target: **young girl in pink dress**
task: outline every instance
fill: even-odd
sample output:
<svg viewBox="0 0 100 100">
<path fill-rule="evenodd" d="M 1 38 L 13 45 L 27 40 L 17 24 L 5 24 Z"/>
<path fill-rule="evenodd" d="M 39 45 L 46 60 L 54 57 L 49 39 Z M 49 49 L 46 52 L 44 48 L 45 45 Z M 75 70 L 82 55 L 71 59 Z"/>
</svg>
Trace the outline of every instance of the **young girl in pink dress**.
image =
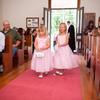
<svg viewBox="0 0 100 100">
<path fill-rule="evenodd" d="M 52 59 L 50 47 L 50 38 L 48 34 L 47 35 L 47 31 L 45 27 L 43 26 L 42 25 L 39 29 L 39 32 L 35 40 L 34 47 L 35 45 L 35 50 L 32 58 L 31 69 L 34 70 L 39 73 L 39 76 L 37 77 L 41 78 L 45 75 L 43 74 L 46 74 L 51 70 L 52 62 L 51 63 Z"/>
<path fill-rule="evenodd" d="M 74 54 L 73 53 L 71 49 L 68 44 L 69 36 L 69 34 L 67 32 L 67 27 L 65 23 L 61 23 L 59 27 L 59 33 L 56 38 L 56 45 L 55 49 L 56 47 L 55 54 L 55 58 L 54 56 L 55 62 L 55 64 L 56 74 L 61 75 L 63 75 L 63 70 L 65 69 L 69 69 L 74 68 L 79 66 L 79 56 Z"/>
</svg>

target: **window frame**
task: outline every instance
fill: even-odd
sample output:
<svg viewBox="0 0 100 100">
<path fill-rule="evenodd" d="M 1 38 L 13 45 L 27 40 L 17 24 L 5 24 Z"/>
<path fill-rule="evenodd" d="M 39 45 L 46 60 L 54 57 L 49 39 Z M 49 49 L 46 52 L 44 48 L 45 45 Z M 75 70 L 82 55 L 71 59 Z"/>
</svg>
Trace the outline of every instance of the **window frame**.
<svg viewBox="0 0 100 100">
<path fill-rule="evenodd" d="M 48 0 L 48 8 L 50 9 L 51 8 L 51 4 L 52 0 Z M 81 0 L 77 0 L 77 8 L 80 8 L 80 4 Z"/>
</svg>

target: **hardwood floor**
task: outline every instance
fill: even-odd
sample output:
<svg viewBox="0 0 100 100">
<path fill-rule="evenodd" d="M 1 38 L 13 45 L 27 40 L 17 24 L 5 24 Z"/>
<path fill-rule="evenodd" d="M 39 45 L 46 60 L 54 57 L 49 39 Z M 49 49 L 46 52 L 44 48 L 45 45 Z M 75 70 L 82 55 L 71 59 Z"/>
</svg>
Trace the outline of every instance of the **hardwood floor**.
<svg viewBox="0 0 100 100">
<path fill-rule="evenodd" d="M 6 85 L 12 80 L 14 79 L 26 70 L 30 67 L 30 61 L 28 62 L 23 64 L 23 65 L 16 67 L 13 68 L 12 71 L 6 74 L 0 74 L 0 89 L 4 87 Z"/>
<path fill-rule="evenodd" d="M 90 76 L 89 73 L 88 73 L 86 68 L 85 65 L 83 58 L 82 59 L 82 63 L 80 68 L 81 72 L 81 78 L 82 88 L 83 100 L 98 100 L 96 94 L 94 85 Z M 30 61 L 26 63 L 13 69 L 10 73 L 6 74 L 0 74 L 0 89 L 4 87 L 6 85 L 12 80 L 14 79 L 26 70 L 30 67 Z"/>
</svg>

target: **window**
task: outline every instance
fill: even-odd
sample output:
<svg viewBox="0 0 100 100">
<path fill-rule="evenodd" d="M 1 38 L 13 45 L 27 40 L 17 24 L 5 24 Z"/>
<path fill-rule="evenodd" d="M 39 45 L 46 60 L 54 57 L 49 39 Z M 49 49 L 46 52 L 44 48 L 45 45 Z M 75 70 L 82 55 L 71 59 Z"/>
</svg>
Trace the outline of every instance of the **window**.
<svg viewBox="0 0 100 100">
<path fill-rule="evenodd" d="M 77 2 L 79 1 L 77 0 L 51 0 L 51 8 L 77 8 L 77 4 L 79 4 Z"/>
</svg>

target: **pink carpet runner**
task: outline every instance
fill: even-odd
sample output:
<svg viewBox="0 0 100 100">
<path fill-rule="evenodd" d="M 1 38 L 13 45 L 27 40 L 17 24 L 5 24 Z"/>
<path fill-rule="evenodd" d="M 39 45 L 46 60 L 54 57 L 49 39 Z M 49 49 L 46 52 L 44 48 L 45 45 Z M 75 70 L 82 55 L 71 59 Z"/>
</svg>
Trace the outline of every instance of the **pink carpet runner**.
<svg viewBox="0 0 100 100">
<path fill-rule="evenodd" d="M 34 75 L 33 71 L 29 70 L 28 70 L 11 82 L 6 86 L 2 89 L 0 91 L 0 100 L 82 100 L 81 88 L 80 73 L 80 69 L 78 68 L 70 70 L 68 70 L 66 71 L 64 76 L 54 76 L 51 74 L 47 76 L 42 79 L 40 79 Z"/>
</svg>

